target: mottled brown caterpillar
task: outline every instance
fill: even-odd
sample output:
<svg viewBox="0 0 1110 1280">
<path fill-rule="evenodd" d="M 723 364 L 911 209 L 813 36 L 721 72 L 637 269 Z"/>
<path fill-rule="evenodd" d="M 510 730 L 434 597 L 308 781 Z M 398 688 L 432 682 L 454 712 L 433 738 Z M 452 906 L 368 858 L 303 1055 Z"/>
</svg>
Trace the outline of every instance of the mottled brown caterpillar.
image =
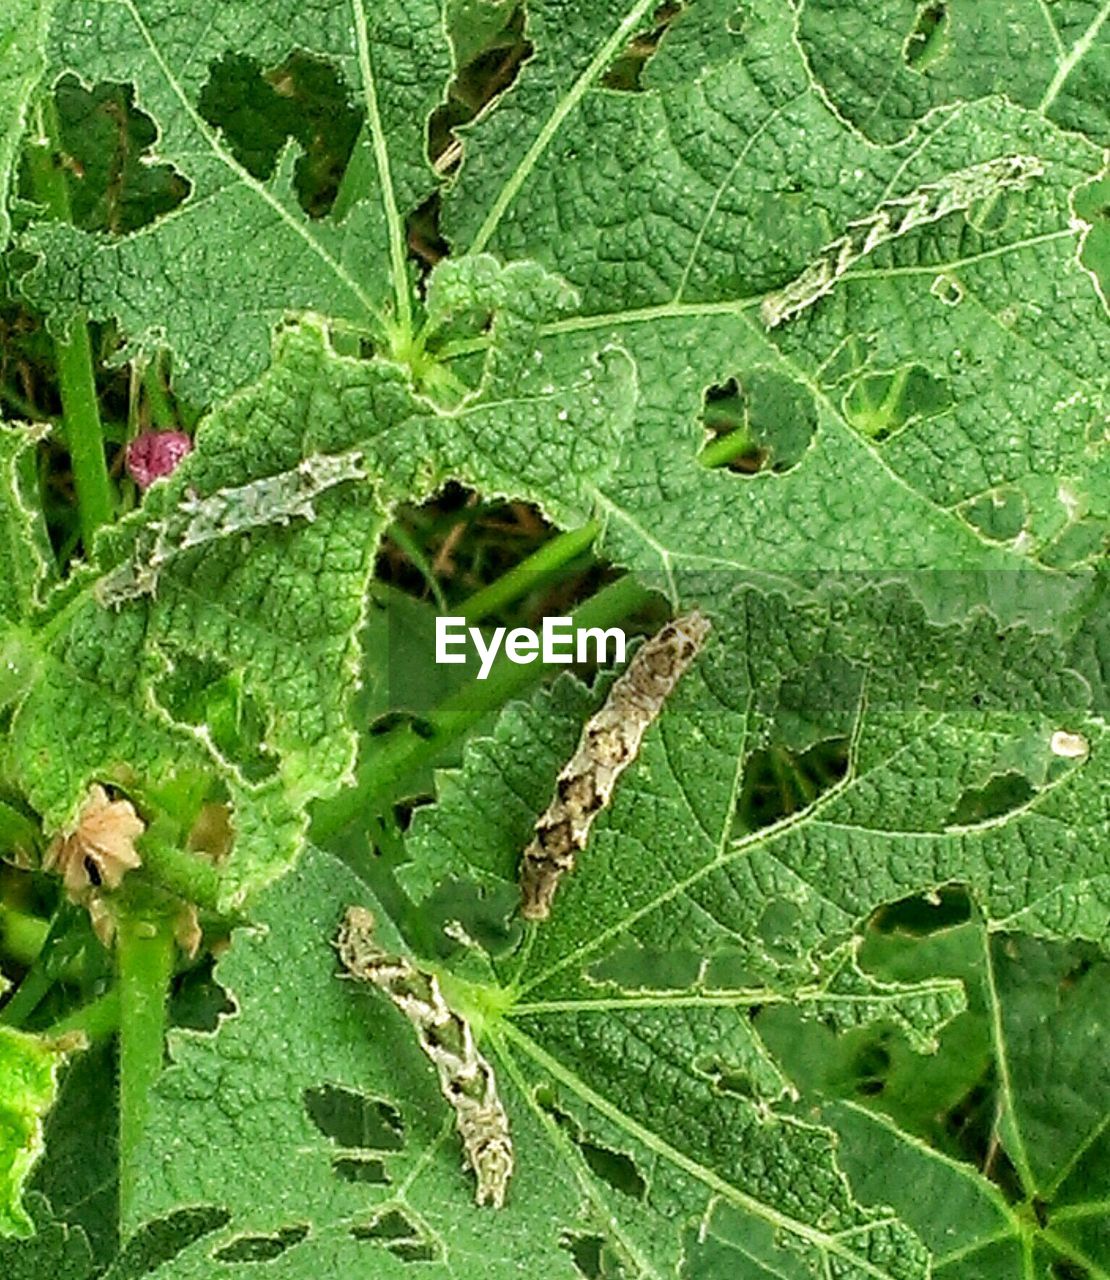
<svg viewBox="0 0 1110 1280">
<path fill-rule="evenodd" d="M 523 917 L 534 921 L 547 918 L 561 878 L 574 867 L 577 854 L 583 849 L 592 821 L 609 800 L 619 776 L 636 757 L 644 733 L 659 714 L 665 700 L 693 660 L 709 632 L 710 622 L 695 610 L 668 623 L 637 651 L 625 672 L 614 683 L 603 707 L 585 724 L 576 751 L 558 777 L 555 796 L 535 827 L 535 836 L 523 854 L 520 876 Z"/>
<path fill-rule="evenodd" d="M 1008 189 L 1022 189 L 1046 171 L 1040 158 L 1023 155 L 1001 157 L 947 175 L 935 183 L 924 184 L 907 195 L 884 201 L 867 217 L 849 224 L 845 234 L 822 249 L 821 254 L 797 278 L 765 298 L 760 312 L 766 328 L 773 328 L 794 317 L 833 290 L 837 282 L 856 263 L 880 245 L 895 240 L 918 227 L 936 222 L 954 211 L 968 209 L 974 202 Z"/>
<path fill-rule="evenodd" d="M 422 1050 L 434 1064 L 442 1093 L 454 1111 L 467 1162 L 477 1178 L 476 1202 L 502 1208 L 513 1167 L 513 1152 L 507 1116 L 499 1098 L 493 1068 L 477 1049 L 469 1023 L 447 1005 L 435 976 L 422 972 L 403 957 L 385 952 L 374 939 L 375 918 L 369 910 L 354 905 L 347 910 L 336 943 L 342 963 L 353 976 L 378 986 L 414 1026 Z"/>
</svg>

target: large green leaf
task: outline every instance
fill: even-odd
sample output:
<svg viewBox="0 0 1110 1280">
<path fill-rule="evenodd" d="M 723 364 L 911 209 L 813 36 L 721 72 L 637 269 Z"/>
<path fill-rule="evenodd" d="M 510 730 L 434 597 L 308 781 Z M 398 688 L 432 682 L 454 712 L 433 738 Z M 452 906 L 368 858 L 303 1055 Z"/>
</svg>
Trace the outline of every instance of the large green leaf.
<svg viewBox="0 0 1110 1280">
<path fill-rule="evenodd" d="M 409 843 L 408 883 L 437 893 L 454 942 L 430 940 L 445 991 L 482 1032 L 510 1116 L 517 1164 L 504 1211 L 475 1208 L 450 1118 L 409 1025 L 378 992 L 335 980 L 331 940 L 347 903 L 374 905 L 386 949 L 405 945 L 368 889 L 319 851 L 260 906 L 266 933 L 240 937 L 217 973 L 239 1008 L 215 1033 L 175 1037 L 173 1067 L 161 1082 L 141 1183 L 141 1218 L 156 1221 L 191 1204 L 231 1213 L 226 1225 L 189 1245 L 158 1276 L 224 1275 L 250 1250 L 266 1249 L 276 1274 L 297 1277 L 329 1265 L 372 1276 L 398 1274 L 416 1258 L 440 1274 L 511 1275 L 520 1265 L 567 1276 L 590 1248 L 630 1274 L 925 1277 L 930 1260 L 982 1239 L 996 1273 L 1024 1240 L 1044 1258 L 1065 1259 L 1082 1246 L 1096 1267 L 1107 1262 L 1096 1230 L 1077 1240 L 1099 1186 L 1071 1156 L 1097 1135 L 1105 1104 L 1098 1089 L 1073 1102 L 1072 1084 L 1043 1065 L 1056 1052 L 1073 1074 L 1107 1034 L 1095 997 L 1102 961 L 1089 975 L 1046 944 L 1019 939 L 980 971 L 997 1029 L 998 1144 L 1028 1174 L 1009 1203 L 989 1172 L 954 1162 L 875 1114 L 833 1106 L 823 1118 L 795 1105 L 813 1078 L 794 1078 L 780 1037 L 762 1038 L 759 1011 L 781 1009 L 840 1036 L 882 1026 L 918 1054 L 933 1052 L 965 1005 L 965 975 L 926 970 L 900 978 L 864 968 L 849 944 L 878 905 L 957 882 L 968 886 L 988 932 L 1105 938 L 1110 907 L 1098 834 L 1106 825 L 1105 732 L 1087 710 L 1090 688 L 1066 668 L 1056 644 L 1023 628 L 930 627 L 900 590 L 842 594 L 826 609 L 745 592 L 715 616 L 715 636 L 669 702 L 541 927 L 498 920 L 513 910 L 518 853 L 595 696 L 569 679 L 504 714 L 492 738 L 471 745 L 461 773 L 443 779 L 438 806 L 419 812 Z M 794 813 L 746 835 L 734 831 L 738 790 L 762 749 L 847 740 L 847 773 Z M 861 1125 L 880 1130 L 889 1163 L 920 1164 L 925 1185 L 957 1176 L 967 1193 L 931 1223 L 909 1178 L 888 1190 L 857 1154 Z M 1058 1021 L 1043 1022 L 1046 985 L 1025 975 L 1029 963 L 1083 984 Z M 1028 1215 L 1066 1170 L 1073 1210 L 1038 1226 Z M 1088 744 L 1084 755 L 1058 755 L 1053 735 L 1065 726 Z M 832 1130 L 852 1141 L 842 1168 Z"/>
<path fill-rule="evenodd" d="M 0 1078 L 6 1083 L 0 1106 L 0 1236 L 30 1236 L 35 1228 L 22 1202 L 24 1186 L 42 1150 L 43 1119 L 53 1103 L 56 1093 L 58 1069 L 64 1059 L 65 1047 L 5 1026 L 0 1026 Z M 7 983 L 0 979 L 0 992 L 6 989 Z"/>
<path fill-rule="evenodd" d="M 191 186 L 190 196 L 173 216 L 119 240 L 94 236 L 66 226 L 41 227 L 33 241 L 45 255 L 29 294 L 64 319 L 80 306 L 93 318 L 119 317 L 136 345 L 171 345 L 180 357 L 180 385 L 202 398 L 226 392 L 256 376 L 267 363 L 272 327 L 290 309 L 312 309 L 382 333 L 406 317 L 409 283 L 404 258 L 404 214 L 431 190 L 433 175 L 425 157 L 424 120 L 443 94 L 450 63 L 436 0 L 381 7 L 335 1 L 308 9 L 299 4 L 210 3 L 181 8 L 163 0 L 132 0 L 108 7 L 95 0 L 65 0 L 57 5 L 50 54 L 52 73 L 76 72 L 83 80 L 134 83 L 138 102 L 159 127 L 158 157 L 175 165 Z M 236 156 L 227 138 L 201 115 L 199 101 L 216 63 L 230 53 L 247 53 L 261 68 L 275 67 L 295 48 L 334 63 L 366 122 L 356 163 L 359 179 L 340 212 L 314 221 L 299 207 L 293 185 L 294 144 L 285 147 L 271 175 L 258 179 Z"/>
<path fill-rule="evenodd" d="M 32 97 L 46 66 L 45 46 L 52 5 L 50 0 L 11 0 L 0 14 L 0 249 L 6 247 L 10 230 L 8 203 L 12 176 Z"/>
<path fill-rule="evenodd" d="M 432 282 L 428 308 L 446 324 L 477 305 L 495 312 L 493 346 L 473 368 L 475 386 L 454 388 L 457 404 L 445 407 L 414 393 L 403 370 L 391 361 L 340 358 L 314 323 L 288 332 L 268 376 L 204 420 L 194 453 L 127 518 L 98 542 L 98 563 L 52 595 L 29 626 L 7 632 L 18 669 L 36 673 L 24 682 L 9 737 L 11 775 L 52 829 L 75 814 L 91 781 L 113 781 L 157 809 L 160 790 L 174 777 L 204 769 L 220 777 L 232 803 L 236 848 L 223 877 L 222 902 L 230 904 L 289 866 L 303 839 L 306 803 L 352 781 L 357 737 L 348 719 L 348 702 L 361 677 L 358 634 L 378 535 L 394 502 L 430 491 L 452 474 L 491 492 L 526 492 L 566 524 L 584 520 L 591 506 L 585 486 L 610 471 L 631 412 L 632 367 L 617 347 L 585 352 L 554 386 L 530 358 L 534 325 L 570 297 L 558 281 L 531 267 L 501 269 L 488 257 L 445 266 Z M 210 699 L 230 681 L 239 692 L 234 733 L 220 737 Z"/>
</svg>

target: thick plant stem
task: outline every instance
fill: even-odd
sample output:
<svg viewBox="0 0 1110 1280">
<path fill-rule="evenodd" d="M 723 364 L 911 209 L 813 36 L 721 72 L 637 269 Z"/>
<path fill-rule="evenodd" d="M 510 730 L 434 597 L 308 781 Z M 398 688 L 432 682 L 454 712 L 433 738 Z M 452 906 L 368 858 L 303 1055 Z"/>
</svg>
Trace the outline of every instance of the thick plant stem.
<svg viewBox="0 0 1110 1280">
<path fill-rule="evenodd" d="M 461 609 L 468 622 L 476 622 L 515 600 L 535 586 L 538 580 L 554 572 L 591 547 L 601 527 L 597 522 L 591 522 L 580 528 L 561 533 L 487 587 L 475 593 Z"/>
<path fill-rule="evenodd" d="M 49 1037 L 59 1037 L 81 1032 L 92 1042 L 102 1041 L 117 1031 L 120 1023 L 120 998 L 118 989 L 114 989 L 74 1010 L 46 1028 L 42 1034 Z"/>
<path fill-rule="evenodd" d="M 143 861 L 142 870 L 154 882 L 187 900 L 209 910 L 219 911 L 220 876 L 212 861 L 201 853 L 187 851 L 159 838 L 153 833 L 147 832 L 140 838 L 138 848 Z"/>
<path fill-rule="evenodd" d="M 417 735 L 407 724 L 370 741 L 360 762 L 356 786 L 332 800 L 316 806 L 311 838 L 324 842 L 357 818 L 368 815 L 379 802 L 392 796 L 406 777 L 441 754 L 445 748 L 506 701 L 541 681 L 550 670 L 541 664 L 518 665 L 502 657 L 496 661 L 487 680 L 470 684 L 444 700 L 428 718 L 432 732 L 425 736 Z M 655 597 L 629 575 L 600 590 L 572 614 L 575 627 L 605 627 L 614 625 L 648 604 Z"/>
<path fill-rule="evenodd" d="M 171 924 L 165 917 L 137 912 L 120 919 L 117 947 L 119 1010 L 119 1096 L 120 1216 L 125 1230 L 134 1225 L 134 1199 L 138 1155 L 147 1124 L 151 1090 L 162 1070 L 167 994 L 173 970 L 174 942 Z"/>
<path fill-rule="evenodd" d="M 96 529 L 112 520 L 115 509 L 115 497 L 107 469 L 88 327 L 82 315 L 71 318 L 68 337 L 54 341 L 67 447 L 70 454 L 82 540 L 87 556 Z M 46 99 L 39 107 L 36 119 L 37 135 L 26 150 L 33 194 L 54 221 L 72 221 L 66 175 L 56 160 L 60 148 L 58 124 L 53 102 Z"/>
</svg>

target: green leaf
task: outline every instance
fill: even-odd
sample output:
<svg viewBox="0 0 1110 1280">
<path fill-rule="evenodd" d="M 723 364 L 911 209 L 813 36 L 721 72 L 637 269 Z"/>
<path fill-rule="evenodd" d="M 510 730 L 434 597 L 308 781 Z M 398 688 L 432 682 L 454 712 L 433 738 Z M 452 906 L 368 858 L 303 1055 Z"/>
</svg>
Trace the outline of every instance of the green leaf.
<svg viewBox="0 0 1110 1280">
<path fill-rule="evenodd" d="M 1056 1032 L 1046 1028 L 1044 1048 L 1021 1029 L 1043 1024 L 1042 983 L 1004 966 L 947 972 L 936 961 L 899 974 L 853 943 L 881 903 L 965 883 L 991 929 L 1106 939 L 1108 912 L 1096 832 L 1104 821 L 1105 747 L 1086 683 L 1066 667 L 1058 642 L 1022 627 L 929 624 L 904 590 L 840 590 L 805 607 L 748 590 L 715 615 L 711 640 L 670 698 L 559 891 L 550 920 L 525 932 L 513 912 L 519 853 L 598 694 L 567 678 L 502 715 L 492 738 L 469 745 L 460 774 L 442 775 L 437 805 L 417 811 L 401 876 L 445 927 L 422 958 L 481 1037 L 509 1115 L 516 1165 L 504 1210 L 476 1209 L 451 1118 L 408 1022 L 379 991 L 336 981 L 332 939 L 349 902 L 372 907 L 384 949 L 407 949 L 375 896 L 329 856 L 315 850 L 258 905 L 264 932 L 239 935 L 217 972 L 239 1011 L 214 1034 L 175 1035 L 172 1067 L 157 1087 L 138 1200 L 144 1223 L 200 1204 L 230 1214 L 227 1224 L 183 1249 L 158 1277 L 202 1276 L 262 1249 L 292 1276 L 318 1269 L 326 1257 L 386 1275 L 415 1259 L 450 1275 L 480 1246 L 484 1276 L 508 1275 L 521 1265 L 569 1275 L 570 1260 L 594 1249 L 624 1272 L 811 1276 L 924 1277 L 953 1248 L 982 1239 L 1003 1259 L 1024 1240 L 1055 1258 L 1068 1252 L 1025 1220 L 1049 1174 L 1016 1189 L 1029 1200 L 1009 1207 L 990 1170 L 981 1173 L 859 1109 L 802 1107 L 812 1078 L 793 1074 L 798 1057 L 763 1018 L 781 1009 L 833 1042 L 883 1032 L 912 1057 L 942 1051 L 965 1015 L 965 987 L 1013 1022 L 997 1069 L 1031 1093 L 997 1112 L 1007 1152 L 1026 1128 L 1052 1171 L 1098 1123 L 1098 1096 L 1072 1105 L 1043 1067 Z M 760 751 L 841 739 L 848 743 L 847 771 L 795 811 L 753 832 L 737 830 L 737 799 Z M 883 1128 L 875 1143 L 934 1185 L 941 1174 L 966 1188 L 936 1222 L 906 1207 L 917 1181 L 889 1190 L 832 1136 L 857 1143 L 860 1125 Z M 1106 1025 L 1085 995 L 1062 1029 L 1070 1061 L 1088 1060 Z M 1062 723 L 1087 737 L 1084 757 L 1055 755 L 1051 739 Z M 1094 993 L 1101 970 L 1062 969 Z M 1098 1185 L 1076 1171 L 1076 1198 Z"/>
<path fill-rule="evenodd" d="M 8 208 L 11 180 L 32 98 L 46 65 L 45 47 L 52 6 L 51 0 L 11 0 L 0 15 L 0 157 L 0 250 L 7 246 L 11 226 Z"/>
<path fill-rule="evenodd" d="M 42 593 L 54 578 L 54 562 L 37 502 L 33 447 L 42 441 L 46 433 L 42 427 L 0 425 L 0 526 L 3 530 L 3 541 L 0 545 L 0 618 L 12 625 L 27 620 L 41 603 Z"/>
<path fill-rule="evenodd" d="M 41 1195 L 30 1193 L 27 1197 L 27 1207 L 34 1222 L 36 1234 L 33 1240 L 0 1240 L 0 1263 L 10 1280 L 40 1280 L 45 1275 L 55 1280 L 85 1280 L 93 1273 L 93 1265 L 87 1241 L 79 1230 L 73 1230 L 51 1217 L 48 1205 Z"/>
<path fill-rule="evenodd" d="M 829 87 L 799 41 L 798 19 L 789 5 L 735 3 L 693 4 L 673 21 L 646 67 L 643 92 L 603 91 L 597 79 L 632 27 L 646 23 L 649 5 L 529 5 L 529 31 L 536 53 L 495 109 L 465 130 L 463 167 L 445 197 L 446 234 L 457 250 L 491 250 L 503 258 L 533 257 L 581 290 L 581 315 L 541 332 L 546 357 L 597 333 L 618 338 L 638 362 L 641 395 L 622 488 L 601 492 L 610 554 L 630 564 L 673 572 L 694 565 L 722 571 L 883 568 L 1011 569 L 1057 562 L 1056 547 L 1105 493 L 1104 464 L 1089 445 L 1104 431 L 1107 351 L 1104 301 L 1078 259 L 1087 227 L 1073 213 L 1074 194 L 1102 169 L 1100 152 L 1039 108 L 951 90 L 906 138 L 875 145 L 831 107 Z M 768 379 L 804 405 L 806 446 L 793 464 L 747 477 L 697 465 L 705 390 L 733 380 L 744 395 Z M 905 229 L 881 239 L 801 315 L 768 331 L 759 308 L 856 224 L 882 218 Z M 1040 176 L 974 199 L 926 224 L 902 217 L 912 202 L 922 207 L 975 166 L 1022 154 L 1034 161 Z M 976 20 L 985 30 L 948 55 L 953 67 L 972 58 L 1013 83 L 1004 56 L 1006 8 L 996 6 Z M 911 382 L 878 426 L 853 406 L 882 379 Z M 1075 35 L 1073 76 L 1105 66 L 1105 43 Z M 982 503 L 1015 504 L 1016 526 L 999 535 L 985 523 Z M 1091 34 L 1105 15 L 1091 5 L 1063 5 L 1055 22 L 1083 10 Z M 708 62 L 686 55 L 713 29 Z M 888 83 L 886 61 L 870 74 Z M 1068 564 L 1090 558 L 1076 545 Z M 699 40 L 683 43 L 691 23 Z"/>
<path fill-rule="evenodd" d="M 400 366 L 336 356 L 319 325 L 308 323 L 285 334 L 271 371 L 256 388 L 233 399 L 201 423 L 196 449 L 169 479 L 151 490 L 140 509 L 100 537 L 98 574 L 88 570 L 53 596 L 27 646 L 38 668 L 11 724 L 10 753 L 14 777 L 52 831 L 72 819 L 93 780 L 122 785 L 157 812 L 160 788 L 191 770 L 214 773 L 232 803 L 236 846 L 220 880 L 219 903 L 231 906 L 291 865 L 304 839 L 306 803 L 353 781 L 356 741 L 347 706 L 359 679 L 359 630 L 377 540 L 396 500 L 423 496 L 452 475 L 494 494 L 526 492 L 563 523 L 583 524 L 592 506 L 592 483 L 612 470 L 631 411 L 633 369 L 619 348 L 594 349 L 554 369 L 532 360 L 533 329 L 571 298 L 562 283 L 531 265 L 500 268 L 490 257 L 447 264 L 429 287 L 430 334 L 467 332 L 475 312 L 494 316 L 490 349 L 466 365 L 473 386 L 454 380 L 445 391 L 455 403 L 443 406 L 415 393 Z M 206 722 L 231 687 L 242 689 L 227 717 L 247 730 L 220 733 Z M 191 822 L 180 815 L 174 840 L 183 841 Z M 250 706 L 263 729 L 250 741 Z"/>
<path fill-rule="evenodd" d="M 67 1049 L 56 1043 L 0 1025 L 0 1079 L 3 1083 L 0 1125 L 0 1236 L 30 1236 L 33 1232 L 33 1223 L 21 1201 L 25 1183 L 43 1148 L 42 1136 L 43 1118 L 53 1104 L 57 1087 L 57 1074 Z"/>
<path fill-rule="evenodd" d="M 309 11 L 293 2 L 267 6 L 264 16 L 247 2 L 175 8 L 161 0 L 134 0 L 107 8 L 93 0 L 59 0 L 49 59 L 54 75 L 70 70 L 87 82 L 134 83 L 138 99 L 160 128 L 158 158 L 175 166 L 192 190 L 175 215 L 129 236 L 106 239 L 67 226 L 41 227 L 31 240 L 44 259 L 26 287 L 29 296 L 64 321 L 79 307 L 95 320 L 118 316 L 136 349 L 169 345 L 179 356 L 178 384 L 202 403 L 251 380 L 266 366 L 274 324 L 290 309 L 326 312 L 377 334 L 409 329 L 409 276 L 404 260 L 404 215 L 430 191 L 434 179 L 425 156 L 424 121 L 443 91 L 450 63 L 437 2 L 424 0 L 397 8 L 333 2 Z M 311 219 L 300 208 L 292 180 L 297 148 L 289 143 L 269 176 L 256 178 L 236 157 L 227 139 L 200 114 L 199 100 L 217 62 L 230 53 L 245 52 L 262 67 L 276 67 L 294 47 L 334 64 L 367 122 L 355 160 L 362 180 L 340 216 Z"/>
</svg>

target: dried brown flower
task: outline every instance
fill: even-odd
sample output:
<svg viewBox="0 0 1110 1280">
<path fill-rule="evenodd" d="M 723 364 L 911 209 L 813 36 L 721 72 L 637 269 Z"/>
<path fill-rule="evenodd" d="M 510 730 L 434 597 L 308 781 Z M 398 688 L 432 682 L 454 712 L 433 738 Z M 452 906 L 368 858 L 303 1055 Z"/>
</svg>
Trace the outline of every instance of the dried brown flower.
<svg viewBox="0 0 1110 1280">
<path fill-rule="evenodd" d="M 75 826 L 54 839 L 44 858 L 43 869 L 60 871 L 70 900 L 83 902 L 94 887 L 117 888 L 126 872 L 141 866 L 141 859 L 133 844 L 146 827 L 128 800 L 110 800 L 102 785 L 94 784 L 90 789 Z"/>
</svg>

